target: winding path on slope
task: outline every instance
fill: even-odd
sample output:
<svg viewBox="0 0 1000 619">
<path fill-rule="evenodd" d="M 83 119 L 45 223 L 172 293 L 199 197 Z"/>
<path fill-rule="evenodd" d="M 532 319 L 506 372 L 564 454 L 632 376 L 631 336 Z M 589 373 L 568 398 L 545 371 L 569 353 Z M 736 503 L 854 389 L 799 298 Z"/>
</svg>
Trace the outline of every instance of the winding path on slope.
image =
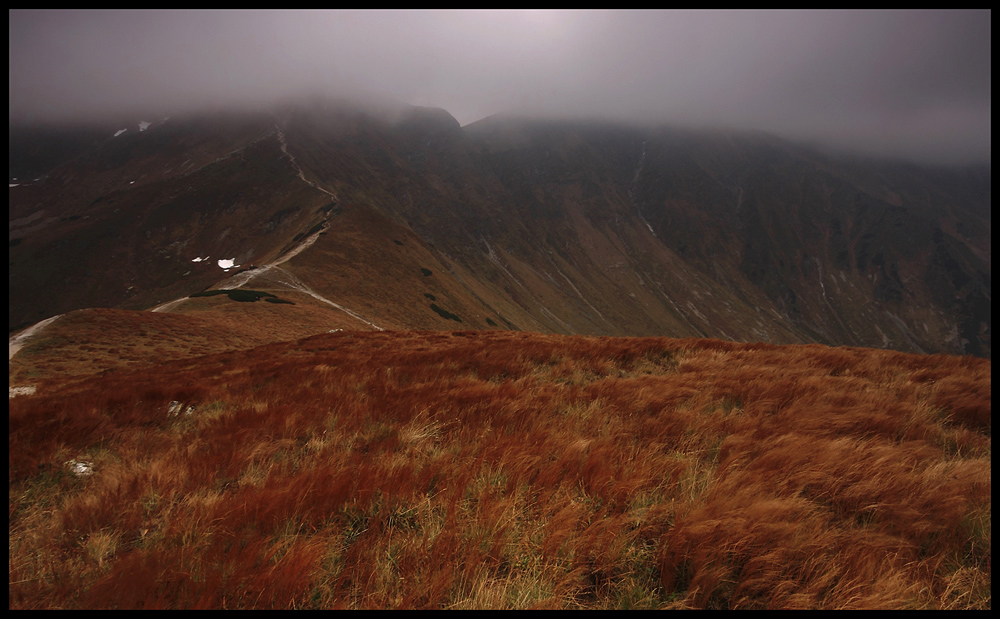
<svg viewBox="0 0 1000 619">
<path fill-rule="evenodd" d="M 285 138 L 284 131 L 279 124 L 275 124 L 275 129 L 278 139 L 281 145 L 281 152 L 288 157 L 291 163 L 296 170 L 299 178 L 312 187 L 331 196 L 338 201 L 336 194 L 314 183 L 306 178 L 304 172 L 298 164 L 294 156 L 287 149 L 287 143 Z"/>
<path fill-rule="evenodd" d="M 13 358 L 26 342 L 29 339 L 37 335 L 47 326 L 62 316 L 62 314 L 60 314 L 41 321 L 33 325 L 13 336 L 9 337 L 9 361 Z"/>
<path fill-rule="evenodd" d="M 379 331 L 384 329 L 349 309 L 320 295 L 291 273 L 279 267 L 315 243 L 321 233 L 329 228 L 329 223 L 325 222 L 320 230 L 305 238 L 300 243 L 271 262 L 255 269 L 235 274 L 223 284 L 223 288 L 239 288 L 256 279 L 265 279 L 304 293 L 345 313 L 362 323 Z M 9 338 L 9 360 L 11 360 L 29 339 L 39 334 L 42 330 L 61 316 L 60 314 L 39 322 Z M 297 172 L 298 177 L 312 187 L 336 199 L 335 194 L 308 180 L 292 154 L 288 153 L 284 134 L 280 127 L 276 127 L 276 133 L 283 153 L 287 156 Z M 151 309 L 152 312 L 168 312 L 191 297 L 184 297 L 166 302 Z"/>
<path fill-rule="evenodd" d="M 227 280 L 219 284 L 219 288 L 230 289 L 241 288 L 253 280 L 267 280 L 306 294 L 347 314 L 365 325 L 380 331 L 384 329 L 353 311 L 337 303 L 318 294 L 293 274 L 279 267 L 314 244 L 322 233 L 329 228 L 329 222 L 325 221 L 320 230 L 304 238 L 300 243 L 271 262 L 256 268 L 235 274 Z M 281 146 L 282 153 L 286 155 L 302 181 L 337 200 L 336 194 L 308 180 L 292 154 L 288 152 L 284 133 L 280 126 L 275 125 L 276 134 Z M 191 297 L 185 297 L 164 303 L 152 309 L 153 312 L 167 312 Z"/>
<path fill-rule="evenodd" d="M 293 274 L 279 267 L 315 243 L 321 233 L 329 228 L 329 222 L 324 222 L 321 229 L 305 238 L 297 245 L 277 258 L 272 262 L 255 269 L 235 274 L 222 285 L 227 288 L 239 288 L 256 279 L 264 279 L 304 293 L 345 313 L 363 324 L 380 331 L 384 329 L 347 308 L 318 294 Z M 9 337 L 9 361 L 19 352 L 26 342 L 62 316 L 61 314 L 41 321 L 14 335 Z M 288 158 L 302 181 L 337 200 L 337 196 L 330 191 L 308 180 L 292 154 L 288 152 L 284 134 L 280 127 L 276 125 L 276 132 L 282 151 Z M 151 309 L 152 312 L 168 312 L 191 297 L 183 297 L 159 305 Z M 34 386 L 9 388 L 10 397 L 34 393 Z M 268 134 L 258 139 L 263 139 L 274 134 Z"/>
<path fill-rule="evenodd" d="M 265 280 L 306 294 L 347 314 L 353 318 L 378 331 L 383 331 L 384 329 L 351 310 L 318 294 L 292 273 L 277 266 L 285 261 L 280 260 L 263 267 L 237 274 L 228 280 L 224 287 L 231 288 L 239 288 L 254 280 Z"/>
<path fill-rule="evenodd" d="M 238 289 L 255 280 L 266 280 L 306 294 L 343 312 L 362 323 L 376 330 L 382 331 L 384 329 L 353 311 L 319 294 L 313 290 L 293 274 L 279 266 L 297 255 L 315 243 L 321 233 L 330 226 L 325 222 L 322 229 L 307 237 L 300 243 L 271 262 L 256 268 L 237 273 L 217 285 L 219 289 Z M 167 302 L 152 308 L 152 312 L 167 312 L 191 297 L 185 297 Z"/>
</svg>

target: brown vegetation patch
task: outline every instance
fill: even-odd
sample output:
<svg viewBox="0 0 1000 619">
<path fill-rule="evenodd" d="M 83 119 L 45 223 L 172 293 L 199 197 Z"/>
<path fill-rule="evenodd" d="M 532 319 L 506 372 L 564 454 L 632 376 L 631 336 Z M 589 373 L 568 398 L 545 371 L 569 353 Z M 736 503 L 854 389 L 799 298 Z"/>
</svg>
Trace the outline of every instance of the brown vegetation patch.
<svg viewBox="0 0 1000 619">
<path fill-rule="evenodd" d="M 340 333 L 122 371 L 9 400 L 9 600 L 12 608 L 986 608 L 991 607 L 991 363 L 970 357 L 922 356 L 875 350 L 646 338 L 570 337 L 496 331 Z M 78 477 L 64 463 L 88 461 L 93 473 Z"/>
</svg>

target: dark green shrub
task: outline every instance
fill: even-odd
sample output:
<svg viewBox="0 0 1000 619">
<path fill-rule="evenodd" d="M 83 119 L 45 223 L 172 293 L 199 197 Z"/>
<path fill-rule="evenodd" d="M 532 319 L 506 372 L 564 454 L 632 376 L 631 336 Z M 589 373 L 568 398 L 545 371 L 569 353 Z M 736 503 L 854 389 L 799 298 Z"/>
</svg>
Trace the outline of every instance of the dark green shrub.
<svg viewBox="0 0 1000 619">
<path fill-rule="evenodd" d="M 265 292 L 240 289 L 222 289 L 218 290 L 212 290 L 191 294 L 190 297 L 206 297 L 226 294 L 231 300 L 239 302 L 255 302 L 262 298 L 277 298 L 273 294 Z"/>
<path fill-rule="evenodd" d="M 446 319 L 453 320 L 461 323 L 462 321 L 458 316 L 447 311 L 432 303 L 430 308 L 441 316 Z"/>
</svg>

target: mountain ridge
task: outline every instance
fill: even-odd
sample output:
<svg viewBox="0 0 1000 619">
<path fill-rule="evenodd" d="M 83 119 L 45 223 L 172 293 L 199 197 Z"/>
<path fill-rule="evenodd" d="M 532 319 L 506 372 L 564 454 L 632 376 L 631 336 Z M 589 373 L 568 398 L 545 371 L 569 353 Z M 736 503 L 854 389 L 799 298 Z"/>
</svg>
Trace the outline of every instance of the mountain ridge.
<svg viewBox="0 0 1000 619">
<path fill-rule="evenodd" d="M 406 328 L 443 328 L 461 318 L 469 328 L 510 328 L 557 333 L 715 337 L 734 340 L 886 347 L 907 351 L 991 356 L 990 177 L 987 168 L 948 169 L 838 158 L 760 134 L 493 117 L 463 127 L 443 109 L 407 107 L 371 112 L 341 103 L 322 102 L 237 118 L 172 119 L 70 161 L 37 184 L 10 188 L 10 329 L 81 307 L 146 308 L 223 282 L 214 265 L 186 262 L 211 250 L 213 259 L 237 257 L 237 264 L 262 264 L 327 222 L 316 243 L 284 266 L 327 299 L 347 298 L 373 320 Z M 128 274 L 109 268 L 84 292 L 42 256 L 64 256 L 74 246 L 94 278 L 98 262 L 83 238 L 92 234 L 94 219 L 101 219 L 140 267 Z M 59 287 L 66 301 L 39 300 L 45 288 Z M 160 264 L 136 259 L 144 251 L 170 256 Z M 115 208 L 127 208 L 135 223 L 112 217 Z M 146 285 L 140 294 L 108 291 Z"/>
</svg>

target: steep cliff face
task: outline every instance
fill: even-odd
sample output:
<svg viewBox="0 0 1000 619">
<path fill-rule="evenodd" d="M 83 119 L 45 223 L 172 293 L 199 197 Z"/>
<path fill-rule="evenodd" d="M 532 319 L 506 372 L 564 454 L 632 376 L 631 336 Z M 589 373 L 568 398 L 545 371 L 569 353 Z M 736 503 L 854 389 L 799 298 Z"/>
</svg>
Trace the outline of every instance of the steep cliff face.
<svg viewBox="0 0 1000 619">
<path fill-rule="evenodd" d="M 201 289 L 225 277 L 214 264 L 192 267 L 191 259 L 205 254 L 261 264 L 326 222 L 327 228 L 311 247 L 282 266 L 324 297 L 345 299 L 388 328 L 504 328 L 579 334 L 698 336 L 781 343 L 811 342 L 991 356 L 991 181 L 989 168 L 952 170 L 833 158 L 765 135 L 659 129 L 493 117 L 463 128 L 444 110 L 400 107 L 372 110 L 325 102 L 236 119 L 174 121 L 80 155 L 55 169 L 35 186 L 10 188 L 10 327 L 85 305 L 138 308 Z M 99 268 L 110 255 L 120 267 Z"/>
</svg>

